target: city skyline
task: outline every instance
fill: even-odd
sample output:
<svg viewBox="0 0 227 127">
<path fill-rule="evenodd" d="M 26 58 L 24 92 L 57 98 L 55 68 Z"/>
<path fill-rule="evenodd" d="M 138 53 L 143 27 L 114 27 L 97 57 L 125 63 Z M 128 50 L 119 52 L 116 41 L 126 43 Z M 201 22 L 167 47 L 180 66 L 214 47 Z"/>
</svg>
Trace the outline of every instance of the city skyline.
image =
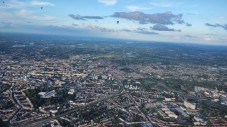
<svg viewBox="0 0 227 127">
<path fill-rule="evenodd" d="M 190 1 L 170 0 L 172 1 L 163 0 L 159 1 L 155 0 L 146 0 L 142 1 L 136 0 L 93 0 L 87 1 L 79 0 L 75 1 L 51 0 L 6 0 L 1 2 L 0 9 L 0 32 L 7 33 L 24 33 L 47 34 L 78 36 L 100 37 L 120 39 L 128 39 L 150 41 L 190 43 L 216 45 L 227 45 L 227 22 L 227 14 L 226 16 L 227 8 L 224 6 L 227 4 L 226 0 L 212 1 L 203 0 L 199 1 L 194 0 Z"/>
</svg>

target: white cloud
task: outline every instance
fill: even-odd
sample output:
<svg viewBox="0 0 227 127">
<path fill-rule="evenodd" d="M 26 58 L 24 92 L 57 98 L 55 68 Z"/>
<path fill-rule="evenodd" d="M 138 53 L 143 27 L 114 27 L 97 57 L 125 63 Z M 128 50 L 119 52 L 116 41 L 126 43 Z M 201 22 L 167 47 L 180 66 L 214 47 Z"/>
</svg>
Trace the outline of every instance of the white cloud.
<svg viewBox="0 0 227 127">
<path fill-rule="evenodd" d="M 0 21 L 2 16 L 3 18 L 4 16 L 4 21 L 8 21 L 6 20 L 13 22 L 17 22 L 32 21 L 50 21 L 56 18 L 54 16 L 46 15 L 33 15 L 35 14 L 31 11 L 24 9 L 20 9 L 22 10 L 18 10 L 13 13 L 1 12 L 0 13 Z"/>
<path fill-rule="evenodd" d="M 172 7 L 176 6 L 172 3 L 168 2 L 161 1 L 163 2 L 150 2 L 149 4 L 155 7 L 164 7 L 165 8 Z"/>
<path fill-rule="evenodd" d="M 213 41 L 217 40 L 215 37 L 211 36 L 204 36 L 202 39 L 205 41 Z"/>
<path fill-rule="evenodd" d="M 34 16 L 30 17 L 34 20 L 45 21 L 46 21 L 54 19 L 56 17 L 45 15 L 41 15 L 43 16 Z"/>
<path fill-rule="evenodd" d="M 31 5 L 38 6 L 56 6 L 52 3 L 39 1 L 33 1 L 32 0 Z"/>
<path fill-rule="evenodd" d="M 116 4 L 117 2 L 117 0 L 97 0 L 98 2 L 103 4 L 107 6 L 111 6 Z"/>
<path fill-rule="evenodd" d="M 30 11 L 25 9 L 21 9 L 19 10 L 18 8 L 18 10 L 12 13 L 11 11 L 11 13 L 4 11 L 0 12 L 0 19 L 3 18 L 4 20 L 8 20 L 17 21 L 20 19 L 25 19 L 29 18 L 29 16 L 33 13 Z"/>
<path fill-rule="evenodd" d="M 25 17 L 31 14 L 31 11 L 30 11 L 23 9 L 21 10 L 19 10 L 16 14 L 18 15 L 16 16 Z"/>
<path fill-rule="evenodd" d="M 94 31 L 107 32 L 115 32 L 115 30 L 110 28 L 103 27 L 91 24 L 87 24 L 83 26 L 85 27 L 83 28 Z"/>
<path fill-rule="evenodd" d="M 127 6 L 126 8 L 130 11 L 137 11 L 150 9 L 151 8 L 137 6 Z"/>
<path fill-rule="evenodd" d="M 18 9 L 23 8 L 27 6 L 27 3 L 16 0 L 12 0 L 8 2 L 6 2 L 8 3 L 3 6 L 0 7 L 5 8 L 12 9 L 10 8 Z"/>
<path fill-rule="evenodd" d="M 4 11 L 0 12 L 0 19 L 7 19 L 12 17 L 13 15 L 14 14 L 7 12 L 2 12 Z"/>
<path fill-rule="evenodd" d="M 8 1 L 4 6 L 0 6 L 4 9 L 4 8 L 8 9 L 6 8 L 11 9 L 11 8 L 15 9 L 23 9 L 30 6 L 55 6 L 53 3 L 41 1 L 37 1 L 37 0 L 29 2 L 22 1 L 16 0 L 10 0 L 12 1 Z"/>
<path fill-rule="evenodd" d="M 168 8 L 177 8 L 175 7 L 180 8 L 196 8 L 199 6 L 196 4 L 186 4 L 182 1 L 178 1 L 178 2 L 171 1 L 171 2 L 167 0 L 156 0 L 152 2 L 149 2 L 149 4 L 153 7 Z"/>
</svg>

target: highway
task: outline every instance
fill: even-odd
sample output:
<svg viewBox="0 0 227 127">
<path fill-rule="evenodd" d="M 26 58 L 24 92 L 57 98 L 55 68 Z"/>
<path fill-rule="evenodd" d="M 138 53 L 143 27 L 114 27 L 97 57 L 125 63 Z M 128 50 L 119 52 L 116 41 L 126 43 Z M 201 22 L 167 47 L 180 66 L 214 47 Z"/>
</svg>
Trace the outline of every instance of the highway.
<svg viewBox="0 0 227 127">
<path fill-rule="evenodd" d="M 74 108 L 67 111 L 61 114 L 55 116 L 49 117 L 34 121 L 23 123 L 15 125 L 10 126 L 12 127 L 40 127 L 44 124 L 55 119 L 62 117 L 77 111 L 80 110 L 84 109 L 88 107 L 98 103 L 109 99 L 112 98 L 125 94 L 127 92 L 123 92 L 123 91 L 117 94 L 113 95 L 112 95 L 96 101 L 91 102 L 85 105 Z"/>
</svg>

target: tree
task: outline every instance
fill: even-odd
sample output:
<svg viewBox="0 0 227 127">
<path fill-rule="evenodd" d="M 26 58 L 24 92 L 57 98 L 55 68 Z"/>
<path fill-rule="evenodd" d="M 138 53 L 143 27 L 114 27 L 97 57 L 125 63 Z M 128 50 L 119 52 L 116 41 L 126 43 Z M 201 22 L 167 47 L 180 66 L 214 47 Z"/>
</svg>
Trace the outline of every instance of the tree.
<svg viewBox="0 0 227 127">
<path fill-rule="evenodd" d="M 0 118 L 0 127 L 8 127 L 8 124 L 5 122 Z"/>
</svg>

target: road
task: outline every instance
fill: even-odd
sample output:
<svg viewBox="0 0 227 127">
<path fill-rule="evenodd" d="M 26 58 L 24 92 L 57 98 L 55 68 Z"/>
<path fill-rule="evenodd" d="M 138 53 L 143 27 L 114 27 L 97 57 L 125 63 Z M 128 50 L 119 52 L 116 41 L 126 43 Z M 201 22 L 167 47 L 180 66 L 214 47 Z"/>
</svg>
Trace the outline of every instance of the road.
<svg viewBox="0 0 227 127">
<path fill-rule="evenodd" d="M 82 106 L 74 108 L 59 115 L 57 115 L 55 116 L 42 119 L 30 122 L 24 123 L 18 125 L 14 125 L 11 127 L 40 127 L 44 124 L 55 119 L 62 117 L 77 111 L 80 110 L 81 110 L 88 107 L 98 103 L 109 99 L 112 98 L 125 94 L 127 92 L 123 92 L 123 91 L 117 94 L 113 95 L 112 95 L 96 101 L 94 101 Z"/>
<path fill-rule="evenodd" d="M 129 94 L 127 94 L 131 99 L 134 103 L 136 108 L 137 108 L 138 111 L 140 111 L 143 117 L 144 118 L 148 121 L 154 125 L 158 124 L 152 120 L 139 109 L 139 105 L 133 97 Z"/>
<path fill-rule="evenodd" d="M 7 121 L 11 123 L 13 118 L 14 118 L 14 115 L 15 117 L 20 110 L 21 112 L 22 106 L 21 104 L 20 104 L 15 96 L 14 91 L 14 87 L 16 86 L 12 85 L 11 88 L 12 94 L 11 95 L 15 104 L 18 105 L 19 108 L 17 110 L 10 118 L 10 119 Z"/>
</svg>

